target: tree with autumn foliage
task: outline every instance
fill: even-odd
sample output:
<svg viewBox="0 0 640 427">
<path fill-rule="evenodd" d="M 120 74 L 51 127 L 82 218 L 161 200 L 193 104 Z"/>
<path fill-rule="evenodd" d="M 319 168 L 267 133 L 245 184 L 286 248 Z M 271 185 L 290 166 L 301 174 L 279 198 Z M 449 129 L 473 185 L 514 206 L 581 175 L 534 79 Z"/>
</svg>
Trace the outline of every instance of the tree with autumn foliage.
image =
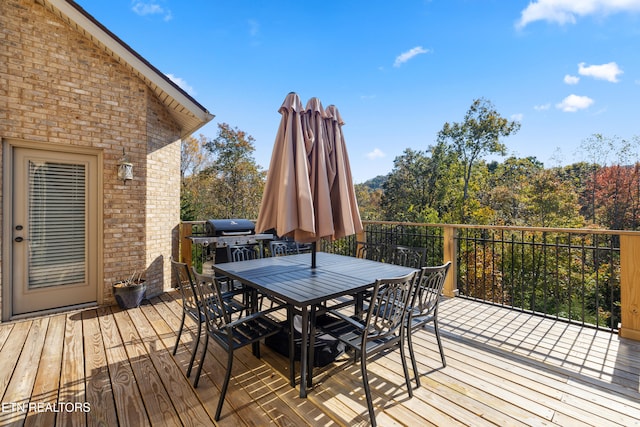
<svg viewBox="0 0 640 427">
<path fill-rule="evenodd" d="M 633 165 L 616 165 L 599 168 L 595 174 L 594 193 L 595 211 L 600 223 L 610 229 L 621 230 L 637 230 L 640 224 L 640 162 Z"/>
<path fill-rule="evenodd" d="M 189 165 L 198 165 L 202 168 L 199 170 L 183 166 L 185 173 L 192 172 L 184 178 L 183 193 L 183 219 L 188 216 L 196 220 L 215 218 L 257 218 L 266 175 L 256 163 L 253 157 L 254 147 L 254 138 L 245 132 L 222 122 L 218 127 L 218 133 L 215 139 L 209 140 L 201 137 L 199 145 L 205 153 L 199 153 L 193 145 L 189 146 L 191 163 Z M 198 163 L 199 155 L 205 158 L 206 162 Z"/>
<path fill-rule="evenodd" d="M 181 219 L 184 221 L 191 221 L 197 219 L 205 208 L 207 201 L 203 195 L 206 184 L 202 179 L 201 172 L 211 164 L 211 158 L 210 153 L 204 146 L 207 141 L 206 137 L 200 133 L 199 138 L 188 137 L 183 140 L 181 146 Z"/>
<path fill-rule="evenodd" d="M 630 229 L 637 228 L 637 200 L 637 191 L 638 181 L 633 179 L 640 152 L 640 136 L 629 139 L 617 137 L 608 137 L 601 134 L 593 134 L 582 142 L 581 149 L 590 164 L 590 172 L 583 198 L 586 202 L 587 218 L 595 224 L 600 224 L 612 229 L 621 229 L 627 227 L 629 223 L 633 224 Z M 627 220 L 624 216 L 632 216 Z"/>
</svg>

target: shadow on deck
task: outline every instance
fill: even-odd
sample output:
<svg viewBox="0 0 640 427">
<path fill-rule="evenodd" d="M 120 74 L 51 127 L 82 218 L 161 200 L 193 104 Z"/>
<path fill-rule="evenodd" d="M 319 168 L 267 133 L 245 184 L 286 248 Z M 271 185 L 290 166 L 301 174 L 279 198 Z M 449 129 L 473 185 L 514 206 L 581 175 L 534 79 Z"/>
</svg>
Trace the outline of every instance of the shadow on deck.
<svg viewBox="0 0 640 427">
<path fill-rule="evenodd" d="M 409 400 L 397 351 L 370 364 L 378 425 L 640 425 L 640 344 L 615 335 L 455 297 L 442 303 L 440 316 L 447 367 L 442 369 L 433 333 L 428 330 L 418 334 L 414 342 L 422 374 L 422 385 Z M 74 425 L 217 425 L 212 421 L 224 372 L 224 353 L 211 344 L 198 390 L 185 375 L 196 325 L 189 321 L 176 356 L 171 355 L 181 314 L 179 296 L 172 291 L 136 309 L 121 311 L 116 307 L 105 307 L 0 324 L 0 391 L 2 398 L 0 425 L 53 425 L 63 423 Z M 307 399 L 299 399 L 297 390 L 288 386 L 288 361 L 263 345 L 262 360 L 255 359 L 248 348 L 237 353 L 230 387 L 219 425 L 367 425 L 369 421 L 358 366 L 346 357 L 316 373 L 316 382 Z"/>
</svg>

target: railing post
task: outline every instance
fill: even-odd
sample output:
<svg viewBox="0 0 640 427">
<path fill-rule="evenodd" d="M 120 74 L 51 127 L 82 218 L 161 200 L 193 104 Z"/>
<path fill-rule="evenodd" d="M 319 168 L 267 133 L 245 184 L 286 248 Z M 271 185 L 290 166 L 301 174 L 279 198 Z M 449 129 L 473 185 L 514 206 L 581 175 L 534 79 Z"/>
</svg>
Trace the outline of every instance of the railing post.
<svg viewBox="0 0 640 427">
<path fill-rule="evenodd" d="M 443 289 L 443 294 L 448 297 L 456 297 L 458 292 L 457 287 L 457 252 L 456 241 L 455 239 L 457 230 L 455 227 L 448 225 L 444 225 L 443 228 L 443 260 L 446 264 L 449 260 L 451 263 Z"/>
<path fill-rule="evenodd" d="M 182 222 L 180 229 L 180 252 L 179 259 L 180 261 L 189 265 L 193 265 L 192 262 L 192 241 L 185 236 L 192 236 L 192 224 Z"/>
<path fill-rule="evenodd" d="M 364 228 L 361 232 L 356 234 L 356 244 L 355 253 L 354 255 L 356 256 L 361 253 L 361 248 L 362 244 L 359 242 L 366 242 L 366 232 Z"/>
<path fill-rule="evenodd" d="M 620 263 L 621 313 L 621 324 L 619 330 L 619 336 L 636 340 L 640 340 L 640 240 L 640 236 L 624 235 L 620 235 Z"/>
</svg>

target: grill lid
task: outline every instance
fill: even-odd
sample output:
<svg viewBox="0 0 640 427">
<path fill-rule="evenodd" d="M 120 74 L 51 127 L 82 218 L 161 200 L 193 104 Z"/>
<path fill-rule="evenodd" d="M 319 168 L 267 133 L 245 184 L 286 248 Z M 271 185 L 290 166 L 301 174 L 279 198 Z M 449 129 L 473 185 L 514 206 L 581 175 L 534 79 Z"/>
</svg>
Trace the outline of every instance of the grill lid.
<svg viewBox="0 0 640 427">
<path fill-rule="evenodd" d="M 205 224 L 205 232 L 207 236 L 214 237 L 226 236 L 243 235 L 251 235 L 255 233 L 255 225 L 252 221 L 245 219 L 210 219 Z"/>
</svg>

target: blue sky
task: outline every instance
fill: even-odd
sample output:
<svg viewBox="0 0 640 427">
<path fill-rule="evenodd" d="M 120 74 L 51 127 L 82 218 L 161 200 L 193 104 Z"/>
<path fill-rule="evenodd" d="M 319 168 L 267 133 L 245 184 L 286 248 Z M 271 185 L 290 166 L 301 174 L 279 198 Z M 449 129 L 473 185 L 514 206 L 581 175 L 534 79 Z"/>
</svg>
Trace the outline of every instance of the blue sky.
<svg viewBox="0 0 640 427">
<path fill-rule="evenodd" d="M 460 122 L 474 99 L 483 97 L 491 101 L 502 116 L 522 123 L 520 132 L 505 139 L 510 156 L 535 156 L 548 167 L 583 160 L 576 152 L 582 141 L 596 133 L 630 140 L 640 134 L 640 0 L 325 0 L 320 2 L 239 0 L 77 0 L 78 4 L 189 93 L 217 117 L 199 132 L 212 139 L 217 134 L 217 123 L 225 122 L 255 137 L 255 160 L 266 170 L 280 119 L 278 110 L 288 92 L 297 91 L 303 103 L 315 96 L 326 106 L 336 104 L 346 124 L 343 128 L 355 183 L 390 172 L 394 159 L 406 149 L 425 150 L 434 143 L 444 122 Z"/>
</svg>

